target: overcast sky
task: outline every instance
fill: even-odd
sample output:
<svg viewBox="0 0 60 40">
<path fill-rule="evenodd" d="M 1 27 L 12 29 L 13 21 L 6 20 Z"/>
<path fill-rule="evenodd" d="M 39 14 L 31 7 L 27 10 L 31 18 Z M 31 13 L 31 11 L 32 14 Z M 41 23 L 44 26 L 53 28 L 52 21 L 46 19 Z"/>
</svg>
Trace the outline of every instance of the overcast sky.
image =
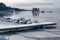
<svg viewBox="0 0 60 40">
<path fill-rule="evenodd" d="M 0 0 L 0 2 L 2 2 L 9 6 L 16 7 L 20 6 L 18 7 L 26 6 L 24 7 L 29 6 L 30 7 L 34 5 L 35 6 L 43 6 L 48 7 L 46 6 L 51 7 L 60 7 L 59 4 L 60 4 L 60 0 Z"/>
</svg>

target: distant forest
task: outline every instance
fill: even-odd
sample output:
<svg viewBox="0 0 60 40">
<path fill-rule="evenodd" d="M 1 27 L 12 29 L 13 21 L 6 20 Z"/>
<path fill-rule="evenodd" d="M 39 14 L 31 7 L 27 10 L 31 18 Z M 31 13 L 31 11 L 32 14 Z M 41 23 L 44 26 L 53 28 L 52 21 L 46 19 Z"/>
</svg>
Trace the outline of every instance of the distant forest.
<svg viewBox="0 0 60 40">
<path fill-rule="evenodd" d="M 6 6 L 4 3 L 0 3 L 0 11 L 8 10 L 11 9 L 17 11 L 27 11 L 24 9 L 14 8 Z"/>
</svg>

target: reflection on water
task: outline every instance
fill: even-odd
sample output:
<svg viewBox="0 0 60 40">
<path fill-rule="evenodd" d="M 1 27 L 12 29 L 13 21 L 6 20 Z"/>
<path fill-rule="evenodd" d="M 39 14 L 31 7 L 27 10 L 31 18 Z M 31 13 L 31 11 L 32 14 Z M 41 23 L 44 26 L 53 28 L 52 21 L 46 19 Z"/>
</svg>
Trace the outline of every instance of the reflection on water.
<svg viewBox="0 0 60 40">
<path fill-rule="evenodd" d="M 35 16 L 39 16 L 39 11 L 32 11 L 32 15 Z"/>
<path fill-rule="evenodd" d="M 34 12 L 30 11 L 19 11 L 21 12 L 16 12 L 12 15 L 9 17 L 13 18 L 17 18 L 15 19 L 23 17 L 26 18 L 32 19 L 32 21 L 35 20 L 37 20 L 41 22 L 57 22 L 57 28 L 60 28 L 59 25 L 60 27 L 60 17 L 59 19 L 60 14 L 58 13 L 39 13 L 41 12 L 37 13 L 40 15 L 38 16 L 33 16 Z"/>
<path fill-rule="evenodd" d="M 32 19 L 32 21 L 35 20 L 37 20 L 41 22 L 49 22 L 47 21 L 52 22 L 57 22 L 57 27 L 56 25 L 57 29 L 60 29 L 60 17 L 59 19 L 60 15 L 59 13 L 42 13 L 38 12 L 38 15 L 40 16 L 36 16 L 37 12 L 35 15 L 35 12 L 29 11 L 19 11 L 21 12 L 16 12 L 12 15 L 9 16 L 8 14 L 8 16 L 12 18 L 17 18 L 15 19 L 23 17 L 26 18 Z M 15 40 L 13 39 L 17 40 L 20 40 L 18 38 L 22 37 L 21 38 L 23 39 L 24 37 L 20 35 L 22 34 L 26 35 L 28 35 L 23 33 L 26 33 L 33 32 L 34 30 L 30 30 L 31 31 L 27 30 L 25 30 L 21 32 L 20 31 L 16 32 L 11 32 L 5 36 L 8 36 L 9 34 L 9 39 L 11 40 L 11 39 Z M 30 35 L 33 34 L 35 33 L 31 33 Z M 37 35 L 37 33 L 35 32 L 36 34 L 34 35 Z M 18 39 L 15 39 L 16 36 L 17 38 Z M 35 30 L 35 31 L 37 31 L 39 30 Z M 3 34 L 4 33 L 0 34 L 3 35 Z M 34 17 L 33 15 L 34 13 Z M 40 30 L 38 31 L 40 32 Z M 6 15 L 5 14 L 5 16 L 6 16 Z M 6 33 L 5 32 L 5 34 L 6 34 Z M 27 39 L 28 39 L 29 38 L 27 38 Z M 26 38 L 25 38 L 25 39 L 26 39 Z"/>
<path fill-rule="evenodd" d="M 13 15 L 13 12 L 2 12 L 4 11 L 0 12 L 0 17 L 9 16 Z"/>
<path fill-rule="evenodd" d="M 39 8 L 33 8 L 32 11 L 33 16 L 39 16 L 39 10 L 40 12 Z"/>
<path fill-rule="evenodd" d="M 16 11 L 18 12 L 14 12 L 13 15 L 3 14 L 0 15 L 1 17 L 4 16 L 9 16 L 9 17 L 17 19 L 18 18 L 22 18 L 20 17 L 31 19 L 33 22 L 33 20 L 37 20 L 41 22 L 57 22 L 57 28 L 60 29 L 60 17 L 59 19 L 60 15 L 59 13 L 44 13 L 38 12 L 26 11 Z M 35 16 L 38 15 L 40 16 Z M 34 15 L 34 16 L 33 17 L 33 15 Z"/>
<path fill-rule="evenodd" d="M 7 16 L 11 16 L 8 14 L 0 13 L 0 17 Z"/>
</svg>

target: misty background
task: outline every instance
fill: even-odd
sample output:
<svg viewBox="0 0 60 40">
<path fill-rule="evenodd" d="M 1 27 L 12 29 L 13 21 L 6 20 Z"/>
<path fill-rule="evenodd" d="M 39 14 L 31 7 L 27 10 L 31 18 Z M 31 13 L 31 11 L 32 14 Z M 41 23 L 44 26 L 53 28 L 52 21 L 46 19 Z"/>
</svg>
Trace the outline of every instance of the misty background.
<svg viewBox="0 0 60 40">
<path fill-rule="evenodd" d="M 46 8 L 60 8 L 59 3 L 60 5 L 60 0 L 0 0 L 0 2 L 2 2 L 6 4 L 8 6 L 20 8 L 29 9 L 27 8 L 32 9 L 33 7 Z"/>
<path fill-rule="evenodd" d="M 53 22 L 57 22 L 57 28 L 60 28 L 60 17 L 59 19 L 60 15 L 60 7 L 59 3 L 60 5 L 60 0 L 0 0 L 0 2 L 2 2 L 8 6 L 9 7 L 17 8 L 24 9 L 32 10 L 32 8 L 40 8 L 40 11 L 45 11 L 45 13 L 41 13 L 40 13 L 39 17 L 34 17 L 32 16 L 32 12 L 27 12 L 29 11 L 23 12 L 14 12 L 17 13 L 10 17 L 13 18 L 17 18 L 24 17 L 29 18 L 34 20 L 35 19 L 39 20 L 41 22 L 47 22 L 47 21 L 51 22 L 49 21 Z M 53 11 L 53 13 L 46 13 L 48 11 Z M 23 16 L 23 14 L 24 14 L 24 15 Z"/>
</svg>

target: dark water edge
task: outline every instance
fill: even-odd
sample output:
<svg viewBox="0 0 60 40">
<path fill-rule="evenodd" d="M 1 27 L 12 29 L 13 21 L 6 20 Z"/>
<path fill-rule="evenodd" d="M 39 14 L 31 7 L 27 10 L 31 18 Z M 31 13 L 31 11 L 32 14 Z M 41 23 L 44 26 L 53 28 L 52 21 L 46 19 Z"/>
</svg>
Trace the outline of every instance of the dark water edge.
<svg viewBox="0 0 60 40">
<path fill-rule="evenodd" d="M 0 13 L 0 17 L 9 16 L 10 16 L 10 14 Z"/>
</svg>

